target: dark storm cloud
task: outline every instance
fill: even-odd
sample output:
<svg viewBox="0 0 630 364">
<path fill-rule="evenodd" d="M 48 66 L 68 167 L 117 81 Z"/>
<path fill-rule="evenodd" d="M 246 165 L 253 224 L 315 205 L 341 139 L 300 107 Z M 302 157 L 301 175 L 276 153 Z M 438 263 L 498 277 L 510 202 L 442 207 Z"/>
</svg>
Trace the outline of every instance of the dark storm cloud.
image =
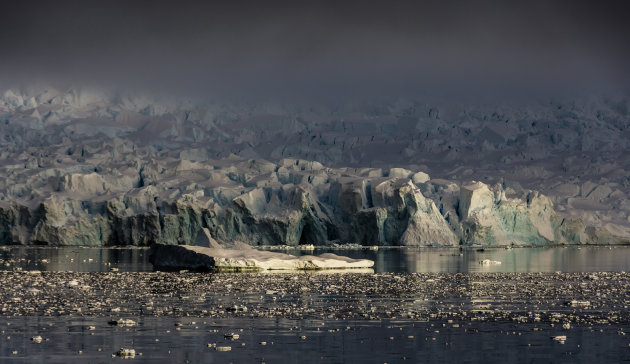
<svg viewBox="0 0 630 364">
<path fill-rule="evenodd" d="M 630 78 L 629 29 L 624 2 L 602 1 L 456 1 L 422 2 L 401 1 L 291 2 L 263 1 L 197 2 L 121 1 L 31 2 L 25 1 L 5 6 L 0 16 L 0 79 L 7 83 L 49 82 L 146 88 L 156 90 L 210 94 L 289 95 L 315 93 L 399 93 L 434 90 L 472 92 L 487 89 L 534 89 L 612 88 L 627 85 Z"/>
</svg>

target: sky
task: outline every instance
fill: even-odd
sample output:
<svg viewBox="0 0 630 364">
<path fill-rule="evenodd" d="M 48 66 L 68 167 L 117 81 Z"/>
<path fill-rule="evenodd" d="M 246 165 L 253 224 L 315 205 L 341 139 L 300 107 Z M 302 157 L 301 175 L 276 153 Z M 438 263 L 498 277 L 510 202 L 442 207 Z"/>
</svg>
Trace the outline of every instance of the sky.
<svg viewBox="0 0 630 364">
<path fill-rule="evenodd" d="M 585 91 L 614 91 L 627 88 L 630 80 L 630 24 L 627 20 L 629 7 L 625 1 L 548 0 L 544 1 L 282 1 L 91 1 L 15 1 L 4 5 L 0 17 L 0 82 L 6 85 L 25 85 L 37 83 L 137 89 L 187 95 L 278 98 L 297 97 L 398 96 L 415 93 L 472 94 L 487 93 L 492 94 Z"/>
</svg>

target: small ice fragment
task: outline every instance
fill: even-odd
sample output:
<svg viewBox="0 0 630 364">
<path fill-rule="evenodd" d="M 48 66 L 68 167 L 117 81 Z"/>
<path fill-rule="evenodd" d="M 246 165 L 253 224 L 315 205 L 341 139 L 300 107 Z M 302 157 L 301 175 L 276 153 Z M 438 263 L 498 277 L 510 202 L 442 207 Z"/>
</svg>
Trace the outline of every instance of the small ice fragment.
<svg viewBox="0 0 630 364">
<path fill-rule="evenodd" d="M 552 340 L 557 341 L 563 344 L 566 340 L 567 339 L 566 335 L 559 335 L 557 336 L 552 336 L 551 338 Z"/>
<path fill-rule="evenodd" d="M 123 326 L 134 326 L 138 324 L 134 321 L 130 319 L 122 319 L 121 317 L 121 319 L 109 321 L 108 324 L 112 325 Z"/>
<path fill-rule="evenodd" d="M 503 263 L 500 261 L 495 261 L 488 259 L 484 259 L 479 262 L 479 264 L 484 265 L 499 265 Z"/>
<path fill-rule="evenodd" d="M 136 355 L 135 349 L 127 348 L 121 348 L 116 352 L 116 356 L 122 357 L 125 358 L 134 358 Z"/>
</svg>

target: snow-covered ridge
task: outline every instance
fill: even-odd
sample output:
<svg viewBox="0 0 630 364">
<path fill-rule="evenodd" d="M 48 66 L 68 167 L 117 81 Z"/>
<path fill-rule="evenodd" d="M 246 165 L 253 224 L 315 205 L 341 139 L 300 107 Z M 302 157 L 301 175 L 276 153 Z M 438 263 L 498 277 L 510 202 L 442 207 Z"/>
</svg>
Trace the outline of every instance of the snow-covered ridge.
<svg viewBox="0 0 630 364">
<path fill-rule="evenodd" d="M 3 210 L 2 243 L 97 244 L 148 244 L 152 242 L 194 241 L 202 228 L 212 229 L 215 238 L 269 244 L 336 241 L 390 244 L 450 245 L 460 243 L 534 244 L 572 242 L 622 242 L 630 236 L 630 103 L 627 98 L 588 98 L 568 102 L 546 101 L 524 106 L 471 106 L 406 100 L 337 106 L 199 103 L 92 90 L 73 89 L 60 91 L 46 86 L 21 90 L 7 90 L 1 93 L 0 205 Z M 505 224 L 506 216 L 524 218 L 517 230 Z M 475 208 L 464 206 L 468 197 L 473 199 Z M 539 208 L 543 220 L 537 221 L 533 211 Z M 568 231 L 582 231 L 574 237 L 563 236 Z M 374 229 L 348 228 L 357 225 Z M 471 186 L 473 179 L 484 183 Z M 547 197 L 527 191 L 541 191 Z"/>
</svg>

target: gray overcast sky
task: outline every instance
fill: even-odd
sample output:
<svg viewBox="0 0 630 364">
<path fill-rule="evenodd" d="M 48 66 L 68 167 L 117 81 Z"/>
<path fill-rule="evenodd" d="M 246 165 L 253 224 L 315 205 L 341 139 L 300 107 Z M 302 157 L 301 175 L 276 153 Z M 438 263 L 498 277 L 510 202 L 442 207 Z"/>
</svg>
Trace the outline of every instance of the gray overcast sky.
<svg viewBox="0 0 630 364">
<path fill-rule="evenodd" d="M 396 95 L 411 92 L 454 91 L 475 93 L 484 90 L 595 90 L 625 87 L 630 80 L 629 11 L 625 1 L 329 1 L 227 1 L 223 2 L 151 1 L 83 1 L 17 1 L 3 5 L 0 14 L 0 79 L 6 84 L 44 82 L 97 86 L 117 86 L 193 94 L 264 95 L 371 94 Z"/>
</svg>

